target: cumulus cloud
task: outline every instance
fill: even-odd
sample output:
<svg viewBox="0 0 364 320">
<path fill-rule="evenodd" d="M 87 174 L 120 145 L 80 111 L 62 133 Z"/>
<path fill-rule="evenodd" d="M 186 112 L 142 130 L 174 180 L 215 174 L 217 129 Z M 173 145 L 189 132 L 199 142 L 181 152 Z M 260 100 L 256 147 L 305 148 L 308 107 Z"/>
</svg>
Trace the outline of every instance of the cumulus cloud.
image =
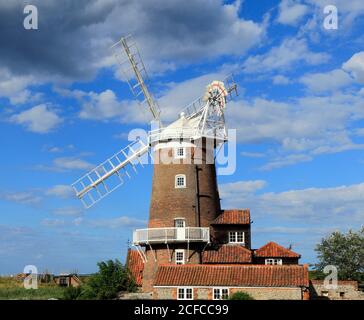
<svg viewBox="0 0 364 320">
<path fill-rule="evenodd" d="M 92 219 L 86 220 L 83 222 L 92 227 L 116 229 L 126 227 L 134 227 L 145 226 L 147 222 L 144 220 L 137 219 L 126 216 L 121 216 L 119 217 L 107 219 Z"/>
<path fill-rule="evenodd" d="M 332 91 L 350 85 L 353 81 L 349 74 L 344 71 L 340 69 L 336 69 L 325 73 L 312 73 L 306 74 L 300 78 L 300 82 L 302 82 L 310 91 L 315 92 L 319 92 Z"/>
<path fill-rule="evenodd" d="M 1 199 L 17 203 L 34 205 L 35 204 L 39 204 L 42 199 L 41 197 L 33 192 L 0 192 L 0 199 Z"/>
<path fill-rule="evenodd" d="M 279 17 L 278 15 L 277 21 L 282 24 L 292 25 L 296 25 L 307 12 L 308 12 L 309 8 L 307 5 L 302 4 L 297 1 L 291 0 L 282 0 L 279 5 Z"/>
<path fill-rule="evenodd" d="M 257 194 L 251 193 L 246 193 L 245 190 L 237 191 L 234 195 L 223 198 L 223 203 L 225 207 L 234 207 L 238 208 L 245 207 L 249 207 L 256 217 L 262 216 L 266 217 L 270 216 L 288 221 L 292 219 L 303 222 L 319 222 L 326 226 L 343 224 L 342 227 L 350 223 L 352 226 L 356 222 L 362 223 L 364 216 L 364 183 L 323 188 L 316 187 L 298 190 L 292 190 L 280 192 L 269 192 Z M 223 183 L 220 187 L 223 191 L 225 187 Z M 239 182 L 244 184 L 244 181 Z"/>
<path fill-rule="evenodd" d="M 46 190 L 45 194 L 49 196 L 54 196 L 59 197 L 64 199 L 73 197 L 74 196 L 74 192 L 71 186 L 67 185 L 56 185 Z"/>
<path fill-rule="evenodd" d="M 72 81 L 92 78 L 100 68 L 115 64 L 110 48 L 122 35 L 133 34 L 140 44 L 141 50 L 148 66 L 155 70 L 168 68 L 177 63 L 188 63 L 200 61 L 207 58 L 215 58 L 221 55 L 243 55 L 247 50 L 260 42 L 265 32 L 265 24 L 239 18 L 240 0 L 230 4 L 224 4 L 220 1 L 199 0 L 191 2 L 188 6 L 181 6 L 180 0 L 170 0 L 167 5 L 163 0 L 150 1 L 86 0 L 77 1 L 67 0 L 62 2 L 62 7 L 57 0 L 46 1 L 35 0 L 31 3 L 37 6 L 40 17 L 38 32 L 30 32 L 24 29 L 22 24 L 24 3 L 22 1 L 0 2 L 0 42 L 8 44 L 1 49 L 0 59 L 14 75 L 35 75 L 40 81 Z"/>
<path fill-rule="evenodd" d="M 54 111 L 49 108 L 46 104 L 41 104 L 29 109 L 21 112 L 17 114 L 13 114 L 9 119 L 9 121 L 23 126 L 29 131 L 36 133 L 40 133 L 42 134 L 47 133 L 53 130 L 63 121 L 61 117 Z"/>
<path fill-rule="evenodd" d="M 279 46 L 273 47 L 267 52 L 263 54 L 248 57 L 243 64 L 243 70 L 247 73 L 254 73 L 259 72 L 259 73 L 275 71 L 287 71 L 291 67 L 300 63 L 304 63 L 310 65 L 316 65 L 326 63 L 330 58 L 329 54 L 322 52 L 314 52 L 309 49 L 306 39 L 290 38 L 286 38 Z"/>
<path fill-rule="evenodd" d="M 356 53 L 347 61 L 343 64 L 343 69 L 351 73 L 356 80 L 361 83 L 364 83 L 364 50 L 360 52 Z"/>
<path fill-rule="evenodd" d="M 83 210 L 78 207 L 61 207 L 63 208 L 58 208 L 53 210 L 53 214 L 61 216 L 79 216 L 83 214 L 84 212 Z"/>
<path fill-rule="evenodd" d="M 283 85 L 290 84 L 291 82 L 291 81 L 288 77 L 281 75 L 277 75 L 273 77 L 273 84 L 279 85 Z"/>
</svg>

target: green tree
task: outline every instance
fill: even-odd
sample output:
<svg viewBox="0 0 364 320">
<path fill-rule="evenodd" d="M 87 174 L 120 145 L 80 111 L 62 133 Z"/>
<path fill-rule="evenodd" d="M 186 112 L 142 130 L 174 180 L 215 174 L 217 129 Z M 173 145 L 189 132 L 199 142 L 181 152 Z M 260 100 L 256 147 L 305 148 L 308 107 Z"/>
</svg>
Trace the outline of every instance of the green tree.
<svg viewBox="0 0 364 320">
<path fill-rule="evenodd" d="M 79 298 L 86 299 L 111 299 L 116 298 L 119 292 L 124 291 L 132 292 L 136 291 L 137 287 L 133 278 L 126 267 L 122 265 L 122 263 L 116 259 L 115 261 L 109 260 L 105 262 L 98 262 L 99 271 L 91 277 L 84 286 L 81 294 Z"/>
<path fill-rule="evenodd" d="M 234 293 L 229 297 L 229 300 L 254 300 L 254 298 L 252 296 L 245 292 L 241 291 L 238 291 Z"/>
<path fill-rule="evenodd" d="M 343 233 L 336 231 L 327 237 L 322 239 L 320 243 L 316 246 L 315 250 L 318 254 L 318 262 L 316 265 L 316 269 L 320 272 L 322 272 L 325 266 L 330 265 L 336 266 L 338 270 L 338 278 L 343 280 L 346 279 L 356 280 L 360 281 L 363 280 L 364 266 L 364 226 L 362 229 L 356 232 L 351 230 L 347 233 Z"/>
</svg>

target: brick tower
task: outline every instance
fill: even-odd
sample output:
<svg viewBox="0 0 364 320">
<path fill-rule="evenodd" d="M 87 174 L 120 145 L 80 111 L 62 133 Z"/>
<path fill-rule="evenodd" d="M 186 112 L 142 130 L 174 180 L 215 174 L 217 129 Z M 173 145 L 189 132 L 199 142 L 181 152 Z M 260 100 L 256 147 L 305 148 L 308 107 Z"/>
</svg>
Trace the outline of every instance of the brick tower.
<svg viewBox="0 0 364 320">
<path fill-rule="evenodd" d="M 155 160 L 149 221 L 148 228 L 149 232 L 154 232 L 155 236 L 161 239 L 145 245 L 145 252 L 146 258 L 143 277 L 143 291 L 150 291 L 155 274 L 159 264 L 172 263 L 176 264 L 201 263 L 201 254 L 206 245 L 210 241 L 209 230 L 210 224 L 221 212 L 219 195 L 217 185 L 215 166 L 209 159 L 213 160 L 214 150 L 214 145 L 213 141 L 199 140 L 200 141 L 183 142 L 179 141 L 159 142 L 155 147 Z M 170 163 L 165 163 L 159 160 L 168 158 Z"/>
</svg>

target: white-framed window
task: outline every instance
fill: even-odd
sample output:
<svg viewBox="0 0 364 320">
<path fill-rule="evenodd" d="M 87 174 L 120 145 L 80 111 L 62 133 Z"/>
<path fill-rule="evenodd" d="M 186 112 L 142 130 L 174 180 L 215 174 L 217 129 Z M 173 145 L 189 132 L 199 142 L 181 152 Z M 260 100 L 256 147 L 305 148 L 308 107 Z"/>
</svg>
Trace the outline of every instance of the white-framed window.
<svg viewBox="0 0 364 320">
<path fill-rule="evenodd" d="M 178 289 L 177 296 L 177 300 L 193 300 L 193 288 L 183 287 L 179 287 Z"/>
<path fill-rule="evenodd" d="M 184 228 L 185 226 L 185 219 L 183 218 L 177 218 L 174 220 L 174 224 L 176 228 Z"/>
<path fill-rule="evenodd" d="M 185 188 L 186 186 L 186 176 L 183 174 L 179 174 L 175 176 L 175 188 Z"/>
<path fill-rule="evenodd" d="M 221 300 L 228 299 L 229 295 L 229 289 L 227 288 L 213 288 L 213 300 Z"/>
<path fill-rule="evenodd" d="M 245 233 L 242 231 L 232 231 L 234 232 L 229 232 L 229 243 L 245 243 Z"/>
<path fill-rule="evenodd" d="M 270 259 L 265 259 L 265 264 L 268 265 L 282 265 L 282 259 L 272 258 L 268 258 Z"/>
<path fill-rule="evenodd" d="M 185 264 L 185 250 L 183 249 L 176 249 L 175 252 L 175 263 L 178 265 Z"/>
<path fill-rule="evenodd" d="M 180 159 L 185 158 L 186 156 L 186 151 L 184 147 L 179 147 L 175 148 L 175 158 Z"/>
</svg>

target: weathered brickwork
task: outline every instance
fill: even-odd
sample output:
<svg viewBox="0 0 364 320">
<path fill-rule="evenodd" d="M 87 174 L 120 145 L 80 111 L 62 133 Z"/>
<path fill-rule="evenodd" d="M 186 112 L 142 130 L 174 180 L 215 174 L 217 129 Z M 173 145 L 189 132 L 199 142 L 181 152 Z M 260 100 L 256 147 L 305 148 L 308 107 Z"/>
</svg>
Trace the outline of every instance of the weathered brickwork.
<svg viewBox="0 0 364 320">
<path fill-rule="evenodd" d="M 290 288 L 286 287 L 285 288 L 275 287 L 264 288 L 264 287 L 259 288 L 247 287 L 234 287 L 229 289 L 229 295 L 231 295 L 238 291 L 242 291 L 247 293 L 252 296 L 256 300 L 302 300 L 304 294 L 302 289 L 298 287 L 294 288 Z M 177 292 L 177 287 L 169 288 L 159 287 L 155 287 L 153 293 L 153 299 L 175 299 Z M 194 300 L 213 300 L 213 287 L 207 287 L 205 288 L 193 288 L 194 296 L 193 295 Z"/>
<path fill-rule="evenodd" d="M 358 281 L 338 281 L 337 288 L 327 288 L 324 284 L 324 280 L 310 280 L 310 294 L 312 299 L 319 299 L 342 300 L 364 300 L 364 293 L 358 290 Z"/>
</svg>

